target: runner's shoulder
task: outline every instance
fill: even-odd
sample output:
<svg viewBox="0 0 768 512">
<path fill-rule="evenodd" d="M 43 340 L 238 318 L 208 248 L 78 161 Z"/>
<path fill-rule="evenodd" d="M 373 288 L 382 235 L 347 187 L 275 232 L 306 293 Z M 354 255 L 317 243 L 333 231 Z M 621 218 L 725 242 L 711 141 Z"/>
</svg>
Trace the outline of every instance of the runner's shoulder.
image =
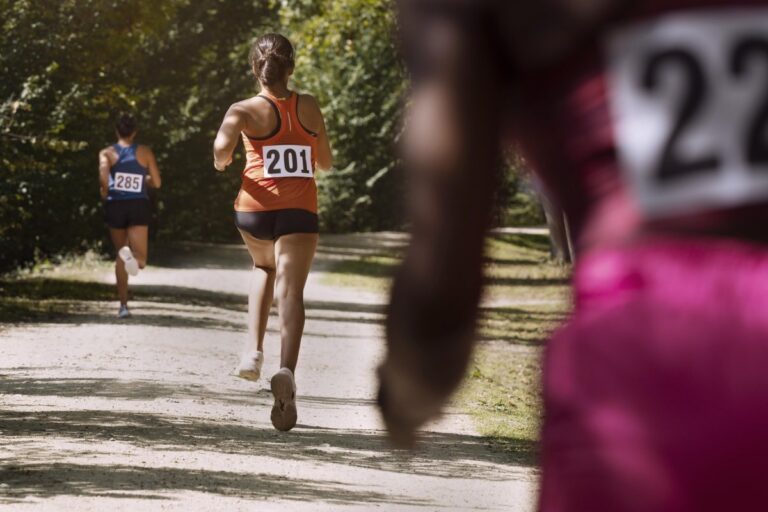
<svg viewBox="0 0 768 512">
<path fill-rule="evenodd" d="M 230 111 L 239 113 L 252 115 L 264 112 L 268 112 L 272 110 L 271 103 L 267 98 L 258 95 L 233 103 L 230 107 Z"/>
<path fill-rule="evenodd" d="M 299 98 L 298 102 L 299 108 L 303 112 L 321 114 L 320 106 L 318 102 L 314 96 L 310 94 L 298 94 Z"/>
<path fill-rule="evenodd" d="M 239 115 L 247 121 L 252 120 L 256 121 L 257 123 L 267 121 L 274 118 L 274 108 L 269 100 L 261 96 L 255 96 L 233 103 L 230 107 L 229 112 Z"/>
<path fill-rule="evenodd" d="M 230 106 L 230 112 L 234 112 L 243 119 L 245 127 L 244 132 L 252 134 L 267 131 L 271 131 L 278 121 L 277 115 L 275 110 L 276 108 L 271 101 L 264 97 L 260 96 L 255 96 L 235 103 Z"/>
<path fill-rule="evenodd" d="M 304 93 L 298 93 L 300 103 L 304 103 L 310 105 L 319 110 L 319 104 L 314 96 L 310 94 Z"/>
<path fill-rule="evenodd" d="M 99 158 L 106 158 L 111 162 L 116 161 L 118 156 L 114 148 L 115 147 L 111 145 L 104 148 L 99 151 Z"/>
<path fill-rule="evenodd" d="M 301 120 L 309 125 L 308 127 L 316 131 L 319 129 L 322 124 L 322 112 L 318 103 L 315 97 L 309 94 L 299 94 L 298 105 L 298 114 Z"/>
<path fill-rule="evenodd" d="M 138 154 L 145 155 L 149 155 L 153 154 L 153 153 L 152 149 L 148 146 L 147 145 L 139 144 L 136 148 L 136 153 Z"/>
</svg>

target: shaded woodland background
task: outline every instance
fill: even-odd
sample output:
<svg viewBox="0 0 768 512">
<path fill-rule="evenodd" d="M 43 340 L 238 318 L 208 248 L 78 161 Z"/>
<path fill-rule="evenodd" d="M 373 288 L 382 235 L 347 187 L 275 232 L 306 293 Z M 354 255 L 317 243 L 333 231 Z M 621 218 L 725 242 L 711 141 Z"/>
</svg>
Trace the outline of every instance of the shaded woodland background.
<svg viewBox="0 0 768 512">
<path fill-rule="evenodd" d="M 219 242 L 238 240 L 232 221 L 232 203 L 239 185 L 243 159 L 239 149 L 233 165 L 224 175 L 212 170 L 211 143 L 225 110 L 233 102 L 257 93 L 247 58 L 252 39 L 268 30 L 286 34 L 296 44 L 298 59 L 292 87 L 316 95 L 325 114 L 335 155 L 336 170 L 319 177 L 321 229 L 333 232 L 399 229 L 405 226 L 400 203 L 404 178 L 398 170 L 396 147 L 408 81 L 398 54 L 394 12 L 389 0 L 291 0 L 273 1 L 195 0 L 102 0 L 28 1 L 0 0 L 3 15 L 0 47 L 0 272 L 68 253 L 107 248 L 98 190 L 97 151 L 114 141 L 113 119 L 120 110 L 135 111 L 140 121 L 139 141 L 154 148 L 163 177 L 163 189 L 153 195 L 155 215 L 152 236 L 177 240 Z M 539 219 L 537 209 L 519 193 L 518 165 L 508 165 L 498 192 L 498 224 Z"/>
</svg>

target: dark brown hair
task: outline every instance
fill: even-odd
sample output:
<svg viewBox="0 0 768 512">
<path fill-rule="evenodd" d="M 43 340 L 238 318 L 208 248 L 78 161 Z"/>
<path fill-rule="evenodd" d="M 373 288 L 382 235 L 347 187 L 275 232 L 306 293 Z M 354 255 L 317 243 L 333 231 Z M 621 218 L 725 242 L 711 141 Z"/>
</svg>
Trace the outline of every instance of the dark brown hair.
<svg viewBox="0 0 768 512">
<path fill-rule="evenodd" d="M 281 83 L 285 79 L 287 72 L 294 67 L 294 49 L 290 41 L 285 37 L 276 33 L 269 33 L 258 37 L 251 48 L 250 61 L 256 77 L 260 83 L 270 86 Z"/>
<path fill-rule="evenodd" d="M 135 117 L 129 113 L 125 112 L 121 112 L 118 116 L 115 123 L 115 128 L 120 137 L 128 137 L 132 135 L 137 129 L 137 123 Z"/>
</svg>

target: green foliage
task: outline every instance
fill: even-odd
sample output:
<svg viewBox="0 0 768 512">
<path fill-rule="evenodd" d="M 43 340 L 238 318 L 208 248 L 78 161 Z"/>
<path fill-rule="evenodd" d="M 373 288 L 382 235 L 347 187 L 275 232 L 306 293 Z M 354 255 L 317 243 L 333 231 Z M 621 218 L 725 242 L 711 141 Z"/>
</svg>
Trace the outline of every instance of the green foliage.
<svg viewBox="0 0 768 512">
<path fill-rule="evenodd" d="M 318 177 L 321 224 L 326 232 L 395 229 L 403 226 L 399 169 L 395 148 L 400 132 L 407 78 L 397 52 L 394 13 L 390 0 L 109 0 L 65 0 L 58 2 L 0 0 L 0 179 L 0 272 L 62 253 L 82 251 L 107 239 L 98 193 L 97 152 L 114 141 L 113 119 L 120 110 L 132 110 L 139 117 L 139 141 L 154 148 L 163 177 L 163 189 L 153 197 L 155 216 L 152 232 L 165 239 L 223 241 L 238 239 L 232 224 L 232 203 L 238 189 L 243 156 L 239 149 L 229 173 L 213 172 L 210 146 L 227 106 L 257 92 L 247 57 L 252 38 L 267 31 L 282 31 L 296 43 L 298 57 L 293 86 L 316 96 L 325 114 L 337 168 Z M 516 166 L 511 166 L 500 189 L 498 204 L 508 204 L 517 191 Z"/>
<path fill-rule="evenodd" d="M 156 207 L 160 232 L 187 238 L 229 239 L 236 235 L 231 223 L 231 203 L 237 189 L 238 175 L 220 176 L 212 170 L 210 144 L 227 105 L 254 90 L 246 59 L 248 43 L 265 24 L 274 23 L 277 17 L 266 1 L 234 2 L 219 0 L 73 0 L 53 3 L 3 0 L 0 4 L 4 17 L 0 39 L 0 256 L 0 271 L 47 255 L 81 249 L 104 237 L 97 176 L 97 151 L 114 141 L 112 121 L 119 110 L 135 110 L 140 122 L 139 141 L 155 149 L 165 184 Z"/>
<path fill-rule="evenodd" d="M 503 162 L 500 168 L 494 203 L 494 207 L 492 223 L 493 227 L 520 226 L 540 225 L 545 223 L 542 208 L 531 184 L 526 177 L 529 173 L 526 169 L 526 165 L 523 159 L 509 147 L 503 156 Z"/>
<path fill-rule="evenodd" d="M 404 69 L 397 52 L 394 13 L 389 0 L 284 0 L 280 11 L 282 23 L 297 48 L 297 65 L 294 77 L 297 87 L 316 96 L 325 115 L 334 153 L 336 170 L 321 177 L 318 184 L 321 221 L 324 229 L 332 231 L 351 231 L 389 229 L 401 227 L 397 165 L 395 144 L 400 132 L 403 101 L 406 85 Z"/>
</svg>

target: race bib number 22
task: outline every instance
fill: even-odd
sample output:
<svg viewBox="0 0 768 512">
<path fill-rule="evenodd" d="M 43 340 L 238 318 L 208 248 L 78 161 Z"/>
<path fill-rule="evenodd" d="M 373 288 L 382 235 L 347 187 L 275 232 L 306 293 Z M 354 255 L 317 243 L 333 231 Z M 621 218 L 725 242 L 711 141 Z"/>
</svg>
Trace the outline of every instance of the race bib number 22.
<svg viewBox="0 0 768 512">
<path fill-rule="evenodd" d="M 646 216 L 656 217 L 738 206 L 768 199 L 768 9 L 724 9 L 718 10 L 681 12 L 617 31 L 608 42 L 610 100 L 615 121 L 615 135 L 622 168 L 631 189 Z"/>
<path fill-rule="evenodd" d="M 263 150 L 264 162 L 264 176 L 272 178 L 313 178 L 313 173 L 311 147 L 300 145 L 275 145 L 271 146 L 264 146 Z"/>
</svg>

